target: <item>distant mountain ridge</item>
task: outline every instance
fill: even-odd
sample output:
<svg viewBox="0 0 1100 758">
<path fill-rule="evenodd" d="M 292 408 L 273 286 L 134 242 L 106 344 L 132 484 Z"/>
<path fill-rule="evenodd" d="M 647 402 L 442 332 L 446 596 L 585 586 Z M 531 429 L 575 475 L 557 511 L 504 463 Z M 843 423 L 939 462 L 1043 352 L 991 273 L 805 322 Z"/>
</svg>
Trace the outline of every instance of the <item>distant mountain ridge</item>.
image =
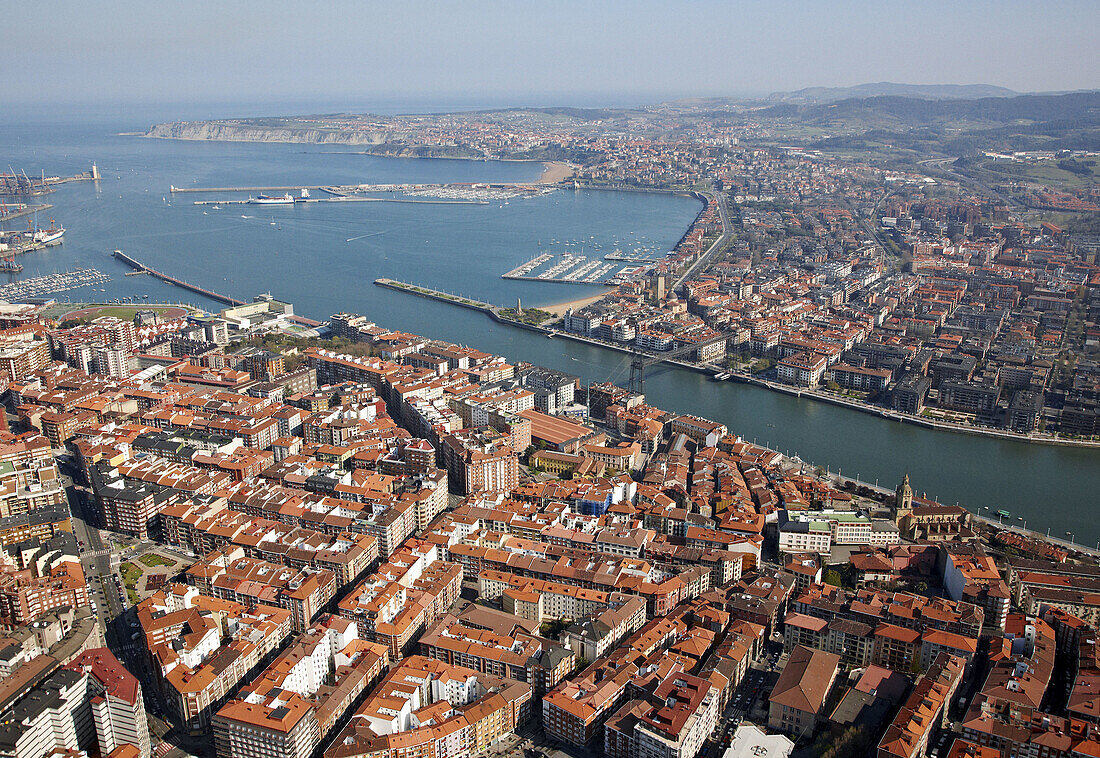
<svg viewBox="0 0 1100 758">
<path fill-rule="evenodd" d="M 775 103 L 802 104 L 820 104 L 852 99 L 887 96 L 934 100 L 973 99 L 996 97 L 1012 97 L 1022 94 L 1008 88 L 985 84 L 956 85 L 952 84 L 934 85 L 880 82 L 868 83 L 847 87 L 810 87 L 788 92 L 776 92 L 769 95 L 765 100 Z"/>
<path fill-rule="evenodd" d="M 1100 114 L 1100 91 L 1054 95 L 1019 95 L 1012 97 L 996 97 L 934 100 L 895 96 L 880 96 L 849 99 L 819 104 L 798 105 L 791 103 L 778 103 L 756 112 L 759 117 L 796 117 L 807 123 L 825 123 L 846 118 L 857 118 L 872 127 L 881 125 L 878 121 L 887 120 L 910 126 L 922 126 L 953 119 L 965 119 L 980 122 L 1007 122 L 1022 119 L 1041 122 L 1056 120 L 1081 119 L 1094 125 Z"/>
</svg>

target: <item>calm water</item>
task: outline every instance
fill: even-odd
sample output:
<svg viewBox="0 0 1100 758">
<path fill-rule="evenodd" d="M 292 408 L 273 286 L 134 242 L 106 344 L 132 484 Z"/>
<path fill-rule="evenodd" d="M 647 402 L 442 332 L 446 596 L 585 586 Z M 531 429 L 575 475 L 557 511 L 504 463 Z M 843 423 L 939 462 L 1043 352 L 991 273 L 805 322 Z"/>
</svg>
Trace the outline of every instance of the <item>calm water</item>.
<svg viewBox="0 0 1100 758">
<path fill-rule="evenodd" d="M 66 185 L 48 198 L 57 207 L 51 213 L 68 228 L 64 246 L 22 257 L 25 276 L 91 264 L 114 277 L 102 292 L 73 291 L 60 297 L 96 299 L 146 293 L 152 301 L 195 301 L 196 297 L 146 277 L 130 277 L 108 254 L 117 247 L 166 272 L 245 300 L 261 290 L 294 302 L 298 312 L 321 319 L 338 310 L 360 311 L 385 325 L 468 344 L 575 373 L 587 380 L 625 380 L 630 366 L 621 354 L 498 326 L 481 315 L 375 287 L 371 282 L 381 276 L 404 279 L 498 303 L 550 304 L 592 293 L 594 288 L 506 281 L 498 275 L 538 253 L 586 250 L 596 256 L 617 247 L 670 247 L 698 210 L 698 203 L 686 198 L 600 192 L 558 192 L 544 197 L 480 206 L 411 205 L 391 203 L 317 204 L 301 207 L 224 206 L 220 212 L 194 205 L 195 194 L 168 195 L 168 186 L 231 186 L 373 182 L 530 181 L 541 172 L 541 164 L 384 159 L 310 146 L 171 142 L 114 136 L 174 115 L 160 112 L 127 118 L 102 113 L 75 126 L 45 121 L 27 125 L 0 124 L 0 164 L 64 175 L 86 170 L 94 159 L 105 179 L 96 187 L 89 183 Z M 1100 502 L 1100 451 L 1032 445 L 936 432 L 750 387 L 717 383 L 691 372 L 659 367 L 647 376 L 647 392 L 654 405 L 722 420 L 736 432 L 844 474 L 891 486 L 908 470 L 917 491 L 974 509 L 1007 509 L 1033 527 L 1059 536 L 1072 529 L 1078 541 L 1093 545 L 1100 537 L 1094 515 Z"/>
</svg>

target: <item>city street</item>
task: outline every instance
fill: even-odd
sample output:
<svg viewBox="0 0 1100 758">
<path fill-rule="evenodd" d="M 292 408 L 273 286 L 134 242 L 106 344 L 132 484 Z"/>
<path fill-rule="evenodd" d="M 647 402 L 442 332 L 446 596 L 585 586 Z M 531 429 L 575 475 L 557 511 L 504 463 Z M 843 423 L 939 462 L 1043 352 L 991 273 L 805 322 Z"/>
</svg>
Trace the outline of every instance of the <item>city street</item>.
<svg viewBox="0 0 1100 758">
<path fill-rule="evenodd" d="M 120 580 L 115 570 L 113 546 L 106 545 L 98 529 L 91 525 L 94 521 L 93 505 L 90 495 L 81 487 L 73 483 L 73 468 L 62 459 L 58 459 L 72 518 L 73 533 L 77 540 L 82 565 L 100 623 L 104 625 L 105 633 L 109 628 L 109 622 L 125 610 Z"/>
</svg>

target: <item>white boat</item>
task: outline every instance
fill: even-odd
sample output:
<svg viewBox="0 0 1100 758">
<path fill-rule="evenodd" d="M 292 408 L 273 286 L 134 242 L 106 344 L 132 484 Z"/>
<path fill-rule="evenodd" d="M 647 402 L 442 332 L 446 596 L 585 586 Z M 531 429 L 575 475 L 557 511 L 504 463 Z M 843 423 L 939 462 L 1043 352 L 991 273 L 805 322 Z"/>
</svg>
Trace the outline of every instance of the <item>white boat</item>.
<svg viewBox="0 0 1100 758">
<path fill-rule="evenodd" d="M 49 227 L 51 228 L 34 231 L 32 241 L 38 244 L 47 244 L 62 238 L 65 232 L 65 228 L 57 227 L 59 228 Z"/>
<path fill-rule="evenodd" d="M 249 196 L 247 203 L 252 204 L 265 204 L 269 205 L 280 204 L 292 204 L 296 201 L 288 191 L 284 196 L 276 196 L 260 195 L 256 197 Z"/>
</svg>

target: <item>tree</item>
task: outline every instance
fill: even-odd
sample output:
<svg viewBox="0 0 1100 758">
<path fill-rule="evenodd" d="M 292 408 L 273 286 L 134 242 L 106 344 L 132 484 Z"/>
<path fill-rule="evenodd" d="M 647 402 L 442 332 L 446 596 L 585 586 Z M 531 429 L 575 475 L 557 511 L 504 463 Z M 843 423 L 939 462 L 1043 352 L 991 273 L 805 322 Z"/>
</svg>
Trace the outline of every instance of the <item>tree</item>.
<svg viewBox="0 0 1100 758">
<path fill-rule="evenodd" d="M 839 572 L 834 569 L 828 569 L 824 576 L 824 582 L 832 586 L 839 587 L 842 585 L 842 578 Z"/>
<path fill-rule="evenodd" d="M 874 735 L 870 734 L 863 728 L 854 726 L 848 728 L 834 740 L 825 741 L 826 737 L 821 740 L 818 755 L 822 758 L 844 758 L 848 756 L 860 756 L 869 754 L 872 750 L 875 742 Z"/>
</svg>

